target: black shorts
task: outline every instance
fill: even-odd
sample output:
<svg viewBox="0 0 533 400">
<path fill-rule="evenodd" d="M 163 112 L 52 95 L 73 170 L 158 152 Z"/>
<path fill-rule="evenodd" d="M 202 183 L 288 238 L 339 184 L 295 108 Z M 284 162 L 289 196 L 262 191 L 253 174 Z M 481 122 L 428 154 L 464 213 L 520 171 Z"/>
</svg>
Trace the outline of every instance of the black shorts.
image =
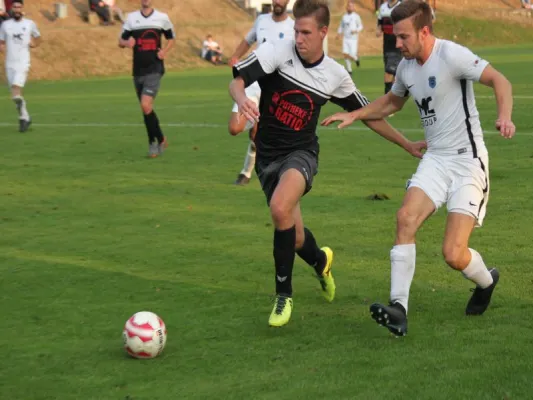
<svg viewBox="0 0 533 400">
<path fill-rule="evenodd" d="M 141 95 L 149 96 L 155 98 L 159 90 L 162 74 L 156 73 L 140 76 L 134 76 L 134 84 L 137 95 L 140 101 Z"/>
<path fill-rule="evenodd" d="M 297 150 L 284 157 L 274 161 L 266 162 L 258 158 L 256 162 L 255 169 L 263 191 L 266 196 L 268 206 L 283 173 L 290 169 L 294 169 L 299 170 L 306 182 L 305 194 L 311 190 L 314 176 L 318 173 L 318 157 L 316 153 L 306 150 Z"/>
<path fill-rule="evenodd" d="M 385 72 L 387 73 L 395 76 L 396 75 L 396 71 L 399 64 L 403 57 L 400 51 L 391 51 L 389 52 L 385 52 L 384 55 L 383 60 L 384 58 Z"/>
</svg>

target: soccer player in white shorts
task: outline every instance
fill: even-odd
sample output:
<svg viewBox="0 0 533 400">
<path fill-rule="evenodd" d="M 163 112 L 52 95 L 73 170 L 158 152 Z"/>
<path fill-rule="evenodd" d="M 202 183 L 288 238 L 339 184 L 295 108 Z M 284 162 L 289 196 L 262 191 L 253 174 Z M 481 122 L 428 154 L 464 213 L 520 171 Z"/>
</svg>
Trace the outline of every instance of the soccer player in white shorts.
<svg viewBox="0 0 533 400">
<path fill-rule="evenodd" d="M 432 32 L 432 13 L 428 4 L 415 0 L 404 0 L 392 13 L 395 34 L 404 58 L 400 63 L 393 88 L 389 93 L 360 110 L 350 113 L 338 114 L 325 120 L 324 124 L 343 120 L 339 127 L 350 125 L 354 120 L 383 118 L 402 109 L 409 95 L 413 97 L 419 110 L 427 144 L 427 151 L 409 183 L 403 203 L 397 214 L 397 231 L 395 244 L 391 251 L 391 288 L 389 305 L 373 304 L 370 309 L 373 318 L 399 337 L 407 334 L 407 315 L 409 291 L 414 274 L 416 253 L 415 236 L 422 223 L 445 204 L 448 212 L 442 251 L 446 263 L 477 285 L 465 309 L 466 315 L 482 315 L 489 305 L 493 291 L 499 280 L 499 272 L 495 269 L 488 270 L 480 254 L 467 246 L 474 226 L 481 226 L 485 215 L 489 191 L 489 162 L 474 96 L 473 80 L 493 88 L 497 100 L 498 116 L 496 127 L 504 138 L 514 137 L 515 127 L 511 119 L 513 101 L 511 84 L 501 73 L 467 49 L 453 42 L 436 38 Z"/>
<path fill-rule="evenodd" d="M 347 4 L 347 12 L 343 16 L 337 32 L 339 37 L 343 36 L 343 55 L 345 60 L 346 70 L 352 75 L 352 59 L 356 64 L 358 68 L 360 64 L 358 54 L 358 41 L 359 33 L 363 30 L 363 26 L 361 18 L 355 11 L 355 0 L 350 0 Z"/>
<path fill-rule="evenodd" d="M 21 91 L 25 85 L 30 65 L 30 48 L 36 47 L 40 42 L 40 33 L 35 23 L 29 19 L 23 18 L 23 3 L 19 0 L 15 0 L 12 4 L 12 12 L 13 18 L 3 22 L 0 28 L 0 50 L 6 53 L 5 59 L 6 75 L 8 86 L 10 87 L 12 98 L 16 105 L 19 115 L 19 132 L 26 132 L 32 122 L 26 106 L 26 102 Z"/>
<path fill-rule="evenodd" d="M 259 46 L 266 41 L 274 43 L 278 41 L 289 40 L 294 39 L 294 20 L 289 17 L 287 10 L 288 0 L 272 0 L 272 13 L 260 15 L 255 22 L 253 27 L 239 45 L 230 59 L 230 66 L 232 67 L 237 64 L 239 60 L 250 48 L 255 41 Z M 255 133 L 257 130 L 257 124 L 248 123 L 241 115 L 238 111 L 238 105 L 234 103 L 231 116 L 228 125 L 228 130 L 231 135 L 237 135 L 249 129 L 250 139 L 244 165 L 235 182 L 238 185 L 245 185 L 250 181 L 251 175 L 255 165 L 256 149 L 254 142 Z M 248 97 L 257 104 L 259 104 L 261 93 L 261 89 L 256 81 L 245 90 Z"/>
</svg>

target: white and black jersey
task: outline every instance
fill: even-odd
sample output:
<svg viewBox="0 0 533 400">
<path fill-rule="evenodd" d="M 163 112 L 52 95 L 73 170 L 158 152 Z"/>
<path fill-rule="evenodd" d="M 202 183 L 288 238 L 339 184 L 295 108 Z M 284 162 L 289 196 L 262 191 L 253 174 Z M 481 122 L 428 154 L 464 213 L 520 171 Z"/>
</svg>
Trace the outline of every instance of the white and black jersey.
<svg viewBox="0 0 533 400">
<path fill-rule="evenodd" d="M 302 59 L 295 48 L 295 44 L 293 40 L 276 43 L 276 45 L 266 42 L 233 68 L 234 77 L 241 76 L 247 86 L 258 80 L 262 93 L 260 103 L 260 117 L 256 139 L 258 159 L 276 159 L 287 155 L 296 150 L 309 150 L 318 154 L 319 149 L 316 129 L 321 108 L 329 100 L 349 111 L 358 109 L 368 104 L 368 100 L 358 91 L 349 75 L 340 64 L 325 55 L 312 65 Z"/>
<path fill-rule="evenodd" d="M 23 18 L 19 20 L 11 19 L 4 22 L 0 28 L 0 41 L 4 41 L 6 45 L 6 52 L 5 65 L 7 68 L 24 69 L 28 69 L 30 65 L 30 50 L 31 38 L 40 38 L 40 33 L 35 23 L 29 19 Z"/>
<path fill-rule="evenodd" d="M 133 76 L 142 76 L 150 74 L 164 74 L 164 62 L 157 57 L 158 52 L 161 48 L 161 38 L 163 34 L 167 40 L 176 38 L 173 26 L 167 14 L 154 9 L 150 15 L 146 16 L 140 11 L 136 11 L 129 14 L 123 28 L 121 35 L 122 39 L 126 40 L 132 37 L 137 41 L 133 50 Z"/>
<path fill-rule="evenodd" d="M 428 147 L 428 152 L 446 155 L 469 153 L 475 158 L 487 153 L 483 138 L 483 134 L 476 105 L 473 82 L 479 80 L 488 62 L 473 54 L 469 49 L 450 41 L 437 39 L 431 54 L 427 61 L 423 65 L 419 65 L 416 60 L 402 60 L 398 68 L 395 82 L 392 88 L 392 93 L 397 96 L 404 97 L 411 94 L 418 108 Z"/>
<path fill-rule="evenodd" d="M 276 43 L 278 41 L 294 39 L 294 20 L 288 16 L 284 21 L 275 22 L 271 13 L 270 13 L 258 16 L 252 28 L 248 33 L 245 38 L 248 44 L 253 45 L 256 41 L 259 46 L 266 42 Z"/>
</svg>

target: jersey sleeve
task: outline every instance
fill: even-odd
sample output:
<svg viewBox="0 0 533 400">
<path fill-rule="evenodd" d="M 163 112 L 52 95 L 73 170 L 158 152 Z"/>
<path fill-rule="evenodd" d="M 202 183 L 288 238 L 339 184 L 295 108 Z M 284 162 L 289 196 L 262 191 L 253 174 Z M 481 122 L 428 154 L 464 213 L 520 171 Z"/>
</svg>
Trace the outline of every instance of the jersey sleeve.
<svg viewBox="0 0 533 400">
<path fill-rule="evenodd" d="M 166 17 L 163 23 L 163 33 L 166 39 L 168 40 L 175 39 L 175 34 L 174 27 L 168 15 L 166 15 Z"/>
<path fill-rule="evenodd" d="M 124 41 L 125 40 L 129 39 L 132 35 L 132 29 L 131 25 L 130 18 L 128 17 L 125 22 L 122 30 L 121 37 Z"/>
<path fill-rule="evenodd" d="M 368 99 L 356 88 L 351 78 L 344 69 L 343 77 L 339 85 L 334 91 L 330 100 L 333 103 L 341 107 L 345 110 L 350 112 L 361 108 L 365 106 L 369 103 Z"/>
<path fill-rule="evenodd" d="M 279 62 L 277 54 L 277 50 L 272 43 L 266 42 L 253 52 L 245 59 L 233 67 L 233 74 L 234 78 L 241 76 L 243 78 L 246 87 L 265 76 L 274 72 L 279 67 Z"/>
<path fill-rule="evenodd" d="M 250 45 L 251 45 L 257 41 L 257 30 L 259 18 L 257 18 L 253 26 L 250 31 L 249 31 L 245 37 L 246 42 Z"/>
<path fill-rule="evenodd" d="M 403 77 L 403 72 L 406 64 L 403 59 L 398 66 L 396 74 L 395 80 L 391 89 L 391 91 L 395 96 L 400 97 L 409 97 L 409 91 Z"/>
<path fill-rule="evenodd" d="M 41 35 L 39 30 L 36 24 L 32 20 L 31 32 L 31 36 L 34 38 L 39 38 Z"/>
<path fill-rule="evenodd" d="M 452 75 L 459 80 L 463 79 L 475 81 L 479 81 L 482 73 L 489 63 L 486 60 L 482 59 L 476 55 L 467 48 L 458 44 L 448 42 L 446 51 L 444 55 L 447 65 Z"/>
<path fill-rule="evenodd" d="M 358 15 L 357 14 L 356 21 L 356 30 L 359 34 L 362 30 L 363 32 L 363 25 L 361 17 Z"/>
</svg>

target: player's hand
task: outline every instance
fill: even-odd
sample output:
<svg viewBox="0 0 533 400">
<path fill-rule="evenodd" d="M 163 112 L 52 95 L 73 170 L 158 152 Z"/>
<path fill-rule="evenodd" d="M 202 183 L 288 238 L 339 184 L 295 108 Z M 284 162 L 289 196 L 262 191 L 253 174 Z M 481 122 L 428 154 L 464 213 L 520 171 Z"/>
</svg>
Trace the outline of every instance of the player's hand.
<svg viewBox="0 0 533 400">
<path fill-rule="evenodd" d="M 131 37 L 130 37 L 127 42 L 127 47 L 130 48 L 134 48 L 134 47 L 136 43 L 136 42 L 135 38 Z"/>
<path fill-rule="evenodd" d="M 380 37 L 382 33 L 380 30 L 377 30 L 376 33 L 376 37 Z"/>
<path fill-rule="evenodd" d="M 160 49 L 159 50 L 157 54 L 158 59 L 163 60 L 165 59 L 166 55 L 165 51 Z"/>
<path fill-rule="evenodd" d="M 236 65 L 239 61 L 239 58 L 237 57 L 231 57 L 229 61 L 229 66 L 232 67 Z"/>
<path fill-rule="evenodd" d="M 413 156 L 418 158 L 422 158 L 423 157 L 423 153 L 422 151 L 427 149 L 427 143 L 424 141 L 418 141 L 416 142 L 409 142 L 405 148 L 405 150 Z"/>
<path fill-rule="evenodd" d="M 499 119 L 497 120 L 496 121 L 496 129 L 498 129 L 502 137 L 509 139 L 513 137 L 515 133 L 516 129 L 515 125 L 514 124 L 511 120 L 503 119 Z"/>
<path fill-rule="evenodd" d="M 328 126 L 333 123 L 337 121 L 341 122 L 338 126 L 339 129 L 343 128 L 351 124 L 358 119 L 356 114 L 352 112 L 351 113 L 345 112 L 343 113 L 337 113 L 323 120 L 321 123 L 322 126 Z"/>
<path fill-rule="evenodd" d="M 249 121 L 254 124 L 258 122 L 260 114 L 257 105 L 253 101 L 246 97 L 242 102 L 238 102 L 239 113 L 245 117 Z"/>
<path fill-rule="evenodd" d="M 100 1 L 98 4 L 99 7 L 104 7 L 104 5 L 105 5 L 103 1 Z"/>
</svg>

